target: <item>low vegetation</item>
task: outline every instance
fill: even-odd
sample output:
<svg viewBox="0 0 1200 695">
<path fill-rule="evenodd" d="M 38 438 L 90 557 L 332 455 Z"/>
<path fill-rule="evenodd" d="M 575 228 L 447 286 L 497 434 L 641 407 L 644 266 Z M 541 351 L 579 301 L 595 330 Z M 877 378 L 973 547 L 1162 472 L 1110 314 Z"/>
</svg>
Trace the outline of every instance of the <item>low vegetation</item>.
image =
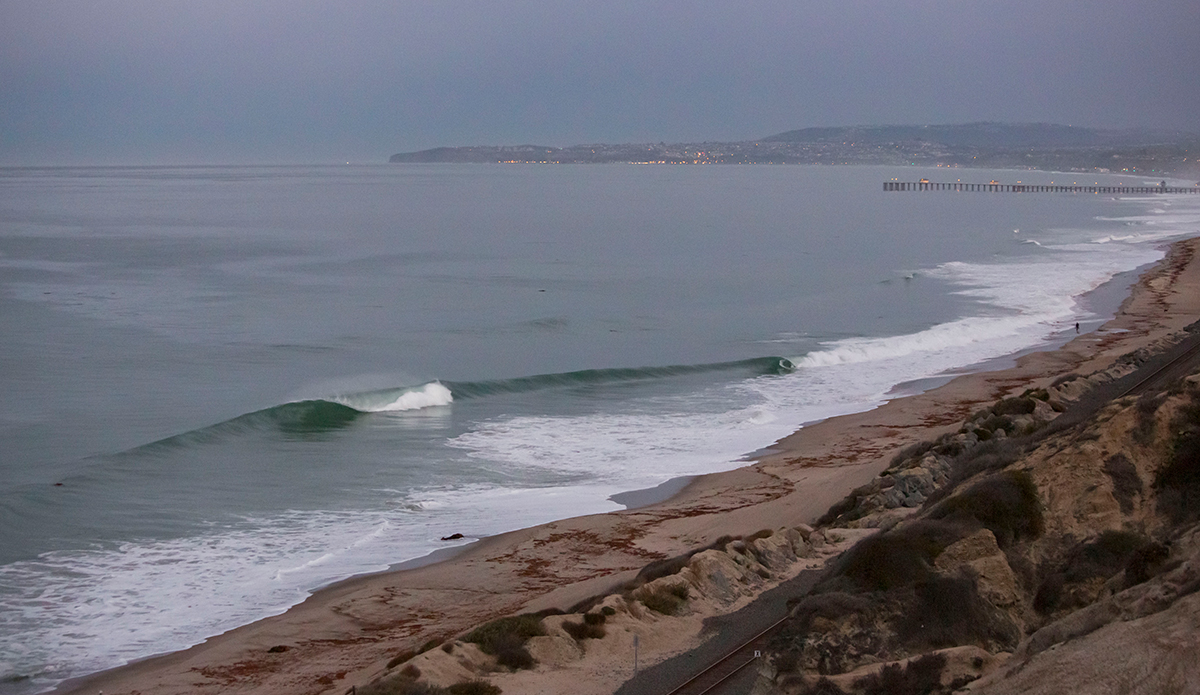
<svg viewBox="0 0 1200 695">
<path fill-rule="evenodd" d="M 1036 485 L 1027 471 L 1009 470 L 986 478 L 976 483 L 963 492 L 950 497 L 935 505 L 928 511 L 926 518 L 933 520 L 945 520 L 966 525 L 979 525 L 993 532 L 1001 549 L 1021 540 L 1038 538 L 1044 530 L 1044 519 Z"/>
<path fill-rule="evenodd" d="M 1114 496 L 1124 514 L 1131 514 L 1134 508 L 1134 499 L 1143 493 L 1143 483 L 1136 468 L 1126 455 L 1122 453 L 1118 453 L 1106 458 L 1103 471 L 1109 478 L 1112 484 Z"/>
<path fill-rule="evenodd" d="M 582 641 L 586 639 L 600 639 L 606 635 L 605 624 L 607 617 L 603 612 L 591 612 L 583 614 L 583 622 L 564 621 L 561 626 L 575 641 Z"/>
<path fill-rule="evenodd" d="M 445 688 L 435 686 L 417 681 L 415 677 L 402 675 L 386 678 L 355 690 L 360 695 L 501 695 L 501 689 L 493 684 L 480 680 L 473 680 L 457 683 Z"/>
<path fill-rule="evenodd" d="M 497 619 L 477 628 L 464 637 L 464 641 L 477 644 L 481 650 L 496 657 L 499 665 L 514 669 L 532 668 L 535 661 L 524 644 L 532 637 L 545 635 L 541 616 L 536 614 L 525 614 Z"/>
<path fill-rule="evenodd" d="M 1200 519 L 1200 391 L 1192 389 L 1190 403 L 1182 408 L 1171 424 L 1171 429 L 1174 434 L 1170 444 L 1170 452 L 1164 466 L 1158 471 L 1154 485 L 1158 492 L 1158 510 L 1177 524 Z"/>
<path fill-rule="evenodd" d="M 649 609 L 655 612 L 666 615 L 675 615 L 681 612 L 686 603 L 689 596 L 689 591 L 687 585 L 676 585 L 672 586 L 661 586 L 648 590 L 642 590 L 634 595 L 639 600 Z"/>
<path fill-rule="evenodd" d="M 1068 549 L 1057 562 L 1043 570 L 1043 578 L 1037 589 L 1033 604 L 1035 610 L 1046 616 L 1057 611 L 1080 608 L 1094 601 L 1099 590 L 1094 580 L 1107 581 L 1124 571 L 1124 586 L 1132 586 L 1148 580 L 1161 570 L 1169 554 L 1167 547 L 1142 535 L 1127 531 L 1107 530 L 1092 540 L 1076 544 Z"/>
<path fill-rule="evenodd" d="M 939 654 L 930 654 L 911 661 L 904 666 L 893 664 L 886 666 L 878 672 L 858 680 L 853 684 L 865 695 L 926 695 L 941 689 L 941 674 L 946 664 L 946 658 Z"/>
</svg>

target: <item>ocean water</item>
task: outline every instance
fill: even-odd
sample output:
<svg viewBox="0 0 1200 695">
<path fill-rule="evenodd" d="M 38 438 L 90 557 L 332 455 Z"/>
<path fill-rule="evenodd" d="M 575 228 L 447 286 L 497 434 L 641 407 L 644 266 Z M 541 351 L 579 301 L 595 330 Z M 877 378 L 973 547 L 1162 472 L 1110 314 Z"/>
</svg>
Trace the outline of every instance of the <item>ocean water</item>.
<svg viewBox="0 0 1200 695">
<path fill-rule="evenodd" d="M 1129 284 L 1135 270 L 1160 258 L 1166 241 L 1197 233 L 1200 197 L 884 193 L 883 180 L 1081 182 L 1079 175 L 885 167 L 737 167 L 382 165 L 378 166 L 0 169 L 0 693 L 32 693 L 69 678 L 189 645 L 293 605 L 324 584 L 455 545 L 438 539 L 457 532 L 473 538 L 575 515 L 622 509 L 610 496 L 685 476 L 729 469 L 806 422 L 876 406 L 898 385 L 964 370 L 1096 327 L 1116 308 L 1087 298 L 1104 283 Z"/>
</svg>

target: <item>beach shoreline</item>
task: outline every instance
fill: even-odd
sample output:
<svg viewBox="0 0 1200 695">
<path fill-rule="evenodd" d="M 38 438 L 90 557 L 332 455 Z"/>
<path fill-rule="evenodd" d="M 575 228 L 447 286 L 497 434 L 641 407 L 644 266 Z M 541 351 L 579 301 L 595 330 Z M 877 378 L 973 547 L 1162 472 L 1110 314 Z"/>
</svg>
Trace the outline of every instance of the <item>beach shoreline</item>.
<svg viewBox="0 0 1200 695">
<path fill-rule="evenodd" d="M 762 529 L 811 522 L 848 492 L 879 474 L 899 447 L 953 430 L 968 415 L 996 399 L 1047 383 L 1065 373 L 1098 371 L 1128 352 L 1154 344 L 1200 318 L 1200 237 L 1174 243 L 1163 260 L 1143 272 L 1113 317 L 1095 331 L 1074 337 L 1056 348 L 1022 354 L 1007 368 L 966 373 L 930 390 L 895 398 L 869 411 L 827 419 L 802 428 L 761 451 L 740 468 L 613 496 L 626 510 L 562 520 L 485 538 L 397 565 L 384 572 L 353 577 L 322 588 L 286 612 L 225 632 L 189 649 L 153 657 L 60 684 L 54 692 L 161 693 L 188 692 L 341 693 L 382 675 L 391 657 L 430 641 L 449 638 L 489 619 L 514 612 L 568 607 L 620 585 L 651 560 L 681 553 L 726 534 L 748 534 Z"/>
</svg>

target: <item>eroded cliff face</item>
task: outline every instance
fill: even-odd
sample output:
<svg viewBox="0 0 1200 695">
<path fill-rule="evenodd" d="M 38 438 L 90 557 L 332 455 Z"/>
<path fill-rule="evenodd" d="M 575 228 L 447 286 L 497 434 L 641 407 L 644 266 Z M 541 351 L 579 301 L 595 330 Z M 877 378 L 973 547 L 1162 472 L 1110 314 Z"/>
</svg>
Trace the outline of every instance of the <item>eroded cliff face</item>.
<svg viewBox="0 0 1200 695">
<path fill-rule="evenodd" d="M 821 520 L 823 528 L 881 528 L 835 561 L 828 576 L 791 610 L 792 621 L 775 640 L 761 670 L 756 693 L 923 693 L 1200 692 L 1200 669 L 1194 665 L 1200 616 L 1200 510 L 1200 375 L 1191 376 L 1160 392 L 1118 400 L 1073 425 L 1057 418 L 1075 401 L 1132 367 L 1128 360 L 1106 373 L 1066 379 L 1051 387 L 1000 402 L 966 421 L 958 432 L 903 451 L 877 480 L 855 491 Z"/>
</svg>

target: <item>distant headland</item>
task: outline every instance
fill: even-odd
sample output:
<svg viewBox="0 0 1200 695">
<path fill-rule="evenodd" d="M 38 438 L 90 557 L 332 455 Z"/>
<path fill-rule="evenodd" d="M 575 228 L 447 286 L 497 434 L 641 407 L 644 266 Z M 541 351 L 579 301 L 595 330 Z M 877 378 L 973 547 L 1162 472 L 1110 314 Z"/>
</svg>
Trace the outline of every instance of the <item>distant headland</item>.
<svg viewBox="0 0 1200 695">
<path fill-rule="evenodd" d="M 1146 129 L 1104 130 L 1053 124 L 1010 124 L 984 122 L 952 125 L 895 125 L 809 128 L 789 131 L 756 140 L 729 142 L 612 144 L 591 144 L 560 147 L 535 145 L 442 147 L 390 156 L 391 163 L 694 164 L 869 164 L 1011 168 L 1166 175 L 1194 178 L 1200 175 L 1200 134 Z"/>
</svg>

